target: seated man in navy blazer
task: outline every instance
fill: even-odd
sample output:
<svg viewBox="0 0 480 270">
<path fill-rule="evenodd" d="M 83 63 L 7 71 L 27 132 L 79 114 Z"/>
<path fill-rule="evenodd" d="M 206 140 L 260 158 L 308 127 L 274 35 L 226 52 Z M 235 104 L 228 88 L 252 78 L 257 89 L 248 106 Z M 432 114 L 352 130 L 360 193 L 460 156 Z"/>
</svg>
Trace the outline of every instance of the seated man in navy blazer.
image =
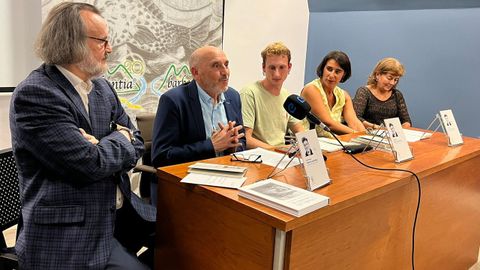
<svg viewBox="0 0 480 270">
<path fill-rule="evenodd" d="M 52 8 L 43 25 L 36 44 L 37 53 L 45 63 L 35 70 L 17 86 L 12 96 L 10 111 L 10 123 L 13 150 L 19 173 L 23 223 L 20 227 L 15 248 L 19 259 L 19 269 L 149 269 L 137 259 L 135 252 L 139 243 L 135 243 L 148 228 L 153 228 L 156 217 L 156 209 L 145 203 L 131 191 L 129 178 L 127 174 L 144 152 L 143 140 L 125 112 L 113 88 L 102 76 L 107 70 L 107 55 L 113 51 L 108 39 L 108 26 L 98 9 L 90 4 L 64 2 Z"/>
<path fill-rule="evenodd" d="M 153 130 L 152 147 L 152 163 L 156 167 L 210 158 L 245 149 L 245 141 L 242 124 L 241 104 L 238 92 L 228 86 L 230 72 L 228 67 L 229 61 L 221 49 L 211 46 L 205 46 L 194 51 L 189 59 L 190 70 L 194 80 L 188 83 L 172 89 L 161 96 L 158 107 Z M 156 199 L 154 194 L 151 199 L 155 203 Z M 157 188 L 152 187 L 153 194 Z"/>
</svg>

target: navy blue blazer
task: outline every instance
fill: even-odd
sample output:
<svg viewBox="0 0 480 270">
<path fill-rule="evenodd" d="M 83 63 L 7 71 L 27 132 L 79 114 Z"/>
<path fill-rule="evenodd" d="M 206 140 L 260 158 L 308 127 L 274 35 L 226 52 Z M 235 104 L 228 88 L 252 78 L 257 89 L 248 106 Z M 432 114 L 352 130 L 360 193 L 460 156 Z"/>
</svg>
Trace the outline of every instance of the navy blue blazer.
<svg viewBox="0 0 480 270">
<path fill-rule="evenodd" d="M 191 82 L 169 90 L 164 94 L 160 98 L 153 130 L 152 147 L 152 162 L 155 167 L 170 165 L 215 157 L 215 153 L 213 145 L 210 139 L 207 140 L 201 106 L 195 80 Z M 240 96 L 237 91 L 229 87 L 224 94 L 226 99 L 224 103 L 227 119 L 230 121 L 234 121 L 239 125 L 243 125 Z M 245 138 L 241 139 L 242 147 L 238 147 L 238 151 L 245 150 Z"/>
<path fill-rule="evenodd" d="M 19 259 L 20 269 L 104 269 L 110 255 L 115 221 L 116 184 L 118 183 L 125 197 L 125 203 L 130 202 L 144 220 L 155 221 L 156 209 L 144 203 L 130 191 L 130 183 L 126 172 L 133 167 L 144 152 L 143 140 L 137 130 L 134 134 L 137 140 L 133 143 L 118 131 L 111 132 L 109 125 L 111 121 L 130 128 L 135 129 L 111 86 L 105 79 L 93 79 L 93 88 L 89 96 L 89 115 L 86 111 L 79 95 L 72 85 L 55 66 L 44 64 L 34 71 L 22 82 L 17 86 L 12 96 L 10 111 L 10 125 L 12 137 L 12 145 L 19 172 L 23 225 L 20 229 L 16 249 Z M 100 140 L 96 146 L 90 143 L 80 134 L 79 127 Z"/>
</svg>

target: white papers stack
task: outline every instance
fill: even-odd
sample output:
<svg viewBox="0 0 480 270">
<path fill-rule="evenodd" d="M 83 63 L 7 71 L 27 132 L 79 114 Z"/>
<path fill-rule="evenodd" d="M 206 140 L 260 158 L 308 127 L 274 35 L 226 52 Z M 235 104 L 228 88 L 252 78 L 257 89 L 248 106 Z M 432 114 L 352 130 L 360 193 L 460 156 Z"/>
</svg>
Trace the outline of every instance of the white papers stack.
<svg viewBox="0 0 480 270">
<path fill-rule="evenodd" d="M 386 130 L 384 129 L 368 129 L 366 130 L 367 134 L 368 134 L 376 136 L 383 137 L 386 135 Z"/>
<path fill-rule="evenodd" d="M 320 146 L 323 151 L 329 152 L 333 152 L 342 150 L 342 146 L 335 140 L 330 138 L 323 137 L 319 137 L 318 139 Z"/>
<path fill-rule="evenodd" d="M 387 138 L 379 137 L 381 136 L 366 135 L 362 135 L 351 140 L 353 141 L 361 143 L 370 145 L 373 149 L 391 152 L 391 148 Z"/>
<path fill-rule="evenodd" d="M 193 173 L 222 176 L 231 177 L 235 177 L 240 178 L 244 176 L 248 168 L 239 166 L 233 166 L 220 164 L 206 163 L 198 162 L 194 164 L 189 166 L 188 172 Z"/>
<path fill-rule="evenodd" d="M 404 133 L 408 142 L 414 142 L 431 137 L 433 133 L 429 133 L 421 131 L 412 130 L 408 129 L 404 129 Z"/>
<path fill-rule="evenodd" d="M 246 179 L 245 175 L 247 168 L 238 166 L 232 166 L 219 164 L 205 163 L 199 162 L 189 166 L 189 174 L 179 182 L 185 183 L 205 185 L 238 189 L 244 183 Z"/>
<path fill-rule="evenodd" d="M 407 142 L 414 142 L 431 137 L 432 133 L 408 129 L 403 129 Z M 371 130 L 367 132 L 372 135 L 375 135 L 380 137 L 384 137 L 387 131 L 383 130 Z"/>
<path fill-rule="evenodd" d="M 316 210 L 329 204 L 329 197 L 324 196 L 319 194 L 302 189 L 282 182 L 271 179 L 261 181 L 239 188 L 239 196 L 264 204 L 275 209 L 279 210 L 297 217 L 301 216 Z"/>
<path fill-rule="evenodd" d="M 323 137 L 319 137 L 318 140 L 320 144 L 321 149 L 327 152 L 333 152 L 343 150 L 343 148 L 339 143 L 337 140 L 331 138 Z M 359 146 L 362 145 L 358 142 L 353 141 L 347 142 L 342 141 L 342 144 L 347 147 L 352 147 Z"/>
</svg>

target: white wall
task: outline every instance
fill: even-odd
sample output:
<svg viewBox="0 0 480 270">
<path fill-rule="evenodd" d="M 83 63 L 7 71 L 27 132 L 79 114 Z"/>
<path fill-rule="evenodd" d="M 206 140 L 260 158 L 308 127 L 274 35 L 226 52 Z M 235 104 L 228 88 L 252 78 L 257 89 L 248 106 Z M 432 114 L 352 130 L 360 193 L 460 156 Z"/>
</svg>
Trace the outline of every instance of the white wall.
<svg viewBox="0 0 480 270">
<path fill-rule="evenodd" d="M 33 49 L 33 45 L 37 34 L 40 29 L 41 23 L 41 1 L 35 0 L 2 0 L 0 3 L 0 18 L 2 18 L 2 22 L 0 25 L 0 32 L 2 36 L 2 40 L 0 43 L 0 48 L 2 63 L 0 66 L 0 87 L 11 87 L 15 86 L 27 76 L 31 70 L 40 65 L 40 60 L 34 54 Z"/>
<path fill-rule="evenodd" d="M 33 43 L 41 25 L 41 1 L 35 0 L 0 0 L 0 17 L 3 21 L 0 25 L 0 31 L 2 38 L 0 45 L 0 56 L 2 60 L 0 67 L 0 87 L 14 87 L 21 81 L 35 68 L 40 64 L 40 60 L 34 55 L 33 48 Z M 11 147 L 10 131 L 8 122 L 10 95 L 9 93 L 0 93 L 0 149 L 9 148 Z"/>
<path fill-rule="evenodd" d="M 8 117 L 9 119 L 9 105 L 11 93 L 0 93 L 0 151 L 1 149 L 10 148 L 11 146 L 11 142 L 9 124 Z"/>
<path fill-rule="evenodd" d="M 304 85 L 304 73 L 306 53 L 309 13 L 307 0 L 294 1 L 290 0 L 226 0 L 225 6 L 224 37 L 223 47 L 230 61 L 231 74 L 230 85 L 238 90 L 247 84 L 263 78 L 261 66 L 262 60 L 260 54 L 267 44 L 276 41 L 283 41 L 292 52 L 292 70 L 284 85 L 291 93 L 299 93 Z"/>
</svg>

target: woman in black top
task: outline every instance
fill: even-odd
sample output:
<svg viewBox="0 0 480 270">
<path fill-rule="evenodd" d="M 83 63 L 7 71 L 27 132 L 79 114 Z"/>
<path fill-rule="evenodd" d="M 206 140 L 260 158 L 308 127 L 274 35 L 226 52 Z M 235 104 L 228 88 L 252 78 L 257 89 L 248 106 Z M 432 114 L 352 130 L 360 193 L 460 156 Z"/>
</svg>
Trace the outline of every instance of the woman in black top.
<svg viewBox="0 0 480 270">
<path fill-rule="evenodd" d="M 366 128 L 376 128 L 383 123 L 383 120 L 388 118 L 399 117 L 403 127 L 411 127 L 411 121 L 403 95 L 396 87 L 400 78 L 404 73 L 404 67 L 396 58 L 384 58 L 378 62 L 368 79 L 366 86 L 359 87 L 353 100 L 354 108 L 357 116 Z"/>
</svg>

